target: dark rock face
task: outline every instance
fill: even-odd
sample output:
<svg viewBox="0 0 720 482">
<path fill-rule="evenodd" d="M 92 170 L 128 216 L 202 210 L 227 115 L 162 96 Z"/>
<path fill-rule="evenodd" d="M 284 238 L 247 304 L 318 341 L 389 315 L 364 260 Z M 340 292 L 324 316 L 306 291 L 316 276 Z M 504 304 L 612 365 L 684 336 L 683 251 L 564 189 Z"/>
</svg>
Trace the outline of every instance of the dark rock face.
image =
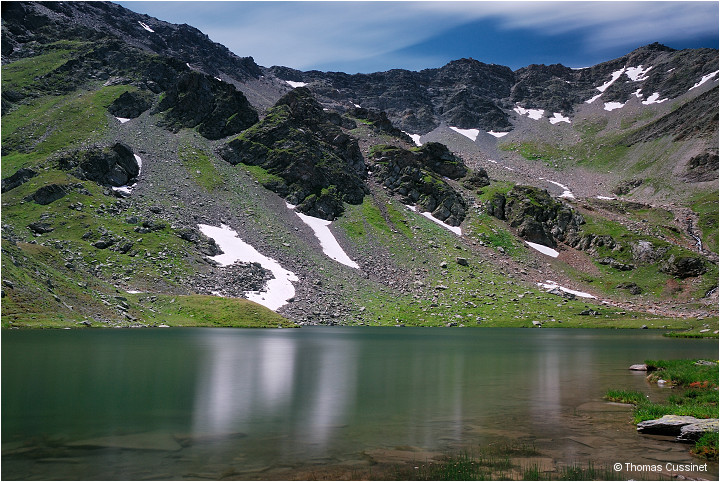
<svg viewBox="0 0 720 482">
<path fill-rule="evenodd" d="M 699 257 L 691 256 L 678 256 L 672 255 L 660 265 L 660 271 L 671 275 L 678 278 L 683 278 L 699 276 L 706 272 L 707 268 L 703 259 Z"/>
<path fill-rule="evenodd" d="M 717 180 L 718 178 L 719 161 L 720 159 L 717 152 L 706 152 L 690 159 L 686 166 L 686 173 L 684 179 L 688 182 L 701 182 Z"/>
<path fill-rule="evenodd" d="M 584 221 L 581 215 L 575 213 L 571 208 L 560 201 L 553 199 L 546 190 L 541 190 L 535 187 L 515 185 L 512 190 L 505 195 L 499 193 L 487 203 L 486 210 L 489 214 L 500 219 L 508 220 L 511 226 L 517 228 L 518 235 L 528 241 L 555 248 L 558 240 L 562 241 L 575 237 Z"/>
<path fill-rule="evenodd" d="M 469 174 L 463 182 L 463 186 L 467 189 L 472 190 L 479 190 L 486 186 L 490 185 L 490 181 L 487 172 L 481 167 Z"/>
<path fill-rule="evenodd" d="M 209 76 L 196 72 L 188 72 L 180 77 L 175 85 L 169 89 L 157 108 L 158 112 L 165 112 L 165 119 L 161 124 L 176 132 L 182 127 L 190 128 L 197 127 L 199 133 L 209 139 L 217 139 L 236 134 L 249 127 L 258 121 L 257 112 L 252 108 L 242 92 L 237 91 L 232 85 L 216 80 Z"/>
<path fill-rule="evenodd" d="M 122 118 L 136 118 L 151 107 L 152 103 L 152 95 L 146 91 L 136 91 L 132 92 L 128 91 L 119 96 L 110 106 L 107 110 L 114 116 Z"/>
<path fill-rule="evenodd" d="M 366 176 L 365 164 L 356 140 L 341 131 L 306 88 L 296 88 L 280 99 L 263 120 L 220 148 L 219 155 L 232 164 L 240 163 L 262 167 L 277 178 L 265 182 L 264 186 L 284 197 L 301 212 L 313 216 L 331 220 L 343 213 L 343 203 L 360 204 L 368 190 L 363 180 Z"/>
<path fill-rule="evenodd" d="M 639 88 L 646 97 L 656 92 L 663 98 L 674 98 L 688 91 L 702 76 L 717 70 L 717 49 L 700 49 L 677 51 L 659 44 L 653 44 L 638 49 L 623 57 L 584 69 L 573 69 L 560 65 L 532 65 L 513 71 L 506 67 L 486 64 L 470 59 L 455 60 L 438 69 L 427 69 L 417 72 L 396 69 L 385 72 L 350 75 L 342 73 L 302 72 L 284 67 L 273 67 L 268 71 L 282 79 L 309 82 L 309 86 L 327 106 L 339 107 L 354 103 L 386 111 L 390 120 L 405 131 L 423 134 L 443 124 L 455 127 L 502 131 L 511 128 L 512 110 L 516 104 L 526 108 L 546 110 L 546 116 L 554 112 L 571 115 L 575 107 L 598 94 L 597 88 L 612 79 L 613 73 L 630 67 L 643 69 L 644 74 L 631 81 L 625 74 L 604 91 L 602 101 L 626 102 Z M 717 131 L 717 120 L 712 118 L 712 109 L 705 110 L 684 126 L 674 121 L 691 110 L 669 115 L 669 123 L 655 126 L 632 135 L 637 139 L 651 135 L 663 135 L 673 128 L 680 136 Z"/>
<path fill-rule="evenodd" d="M 671 136 L 676 141 L 701 137 L 708 138 L 717 137 L 718 127 L 718 88 L 715 87 L 659 119 L 626 137 L 623 143 L 629 146 L 642 142 L 648 142 L 666 136 Z M 717 148 L 717 143 L 712 147 Z"/>
<path fill-rule="evenodd" d="M 30 39 L 43 43 L 49 43 L 61 38 L 73 40 L 96 40 L 109 37 L 117 39 L 140 50 L 177 59 L 183 63 L 187 62 L 214 76 L 223 72 L 241 79 L 256 78 L 262 75 L 262 71 L 251 57 L 238 57 L 223 46 L 211 41 L 207 35 L 188 25 L 176 25 L 133 12 L 110 2 L 13 2 L 3 6 L 3 25 L 12 18 L 13 29 L 2 28 L 2 53 L 4 57 L 10 55 L 18 58 L 28 54 L 26 44 Z M 152 32 L 146 29 L 142 24 L 148 26 Z"/>
<path fill-rule="evenodd" d="M 21 168 L 12 175 L 2 180 L 2 193 L 9 191 L 23 184 L 33 177 L 37 175 L 37 172 L 31 169 L 27 168 Z"/>
<path fill-rule="evenodd" d="M 26 200 L 35 202 L 41 205 L 47 205 L 67 195 L 72 186 L 57 184 L 50 184 L 42 187 L 26 198 Z"/>
<path fill-rule="evenodd" d="M 440 175 L 453 179 L 458 179 L 463 177 L 467 174 L 468 170 L 463 161 L 452 153 L 445 145 L 437 142 L 429 142 L 424 144 L 417 152 L 416 157 L 419 162 L 426 168 Z"/>
<path fill-rule="evenodd" d="M 59 158 L 58 163 L 61 169 L 70 171 L 76 176 L 81 179 L 93 181 L 101 185 L 118 187 L 126 185 L 139 174 L 139 166 L 130 147 L 122 143 L 116 143 L 112 146 L 103 148 L 97 147 L 76 151 Z"/>
<path fill-rule="evenodd" d="M 409 143 L 413 143 L 412 139 L 402 131 L 394 126 L 387 116 L 386 112 L 375 109 L 369 109 L 358 107 L 353 107 L 345 112 L 349 116 L 365 120 L 370 122 L 372 127 L 377 130 L 399 138 Z"/>
<path fill-rule="evenodd" d="M 391 193 L 399 195 L 404 204 L 418 205 L 423 211 L 431 212 L 434 217 L 452 226 L 459 226 L 465 218 L 467 207 L 465 200 L 442 177 L 460 178 L 468 172 L 462 161 L 448 152 L 446 147 L 437 143 L 430 143 L 415 151 L 410 151 L 392 146 L 379 146 L 374 150 L 372 159 L 374 174 Z"/>
</svg>

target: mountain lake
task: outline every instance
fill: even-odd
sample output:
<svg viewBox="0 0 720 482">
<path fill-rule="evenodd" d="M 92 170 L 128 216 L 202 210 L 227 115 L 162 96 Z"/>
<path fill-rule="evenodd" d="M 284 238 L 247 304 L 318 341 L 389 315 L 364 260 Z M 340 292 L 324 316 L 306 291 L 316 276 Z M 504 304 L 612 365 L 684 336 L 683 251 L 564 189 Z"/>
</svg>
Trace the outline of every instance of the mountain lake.
<svg viewBox="0 0 720 482">
<path fill-rule="evenodd" d="M 540 454 L 526 461 L 548 471 L 559 464 L 701 464 L 705 462 L 688 454 L 690 446 L 666 438 L 637 435 L 629 407 L 603 401 L 607 389 L 639 390 L 656 400 L 666 399 L 669 389 L 647 383 L 644 372 L 631 372 L 627 367 L 647 359 L 718 358 L 717 340 L 674 339 L 652 330 L 596 330 L 584 329 L 304 327 L 299 329 L 160 328 L 156 329 L 2 331 L 2 479 L 7 480 L 148 480 L 339 478 L 393 477 L 392 467 L 414 465 L 495 444 L 533 447 Z M 683 474 L 717 480 L 718 464 L 710 463 L 706 472 Z"/>
</svg>

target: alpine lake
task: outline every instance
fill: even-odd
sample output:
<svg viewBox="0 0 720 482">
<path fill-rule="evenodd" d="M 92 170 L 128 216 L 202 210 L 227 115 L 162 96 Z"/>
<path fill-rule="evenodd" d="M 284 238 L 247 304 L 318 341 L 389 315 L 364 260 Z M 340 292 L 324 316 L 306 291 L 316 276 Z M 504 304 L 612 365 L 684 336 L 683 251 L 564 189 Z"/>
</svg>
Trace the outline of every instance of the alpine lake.
<svg viewBox="0 0 720 482">
<path fill-rule="evenodd" d="M 532 447 L 533 455 L 512 463 L 534 465 L 541 474 L 571 464 L 613 465 L 704 464 L 689 453 L 689 445 L 672 442 L 668 437 L 638 435 L 628 406 L 606 402 L 602 396 L 611 388 L 644 391 L 651 399 L 664 400 L 669 389 L 647 383 L 644 372 L 629 371 L 628 366 L 649 359 L 718 358 L 717 340 L 667 338 L 655 330 L 600 330 L 582 329 L 305 327 L 298 329 L 169 328 L 106 330 L 4 330 L 2 334 L 2 479 L 7 480 L 259 480 L 389 478 L 449 454 L 468 453 L 491 446 Z M 714 461 L 704 471 L 686 472 L 681 475 L 717 480 L 719 466 Z"/>
</svg>

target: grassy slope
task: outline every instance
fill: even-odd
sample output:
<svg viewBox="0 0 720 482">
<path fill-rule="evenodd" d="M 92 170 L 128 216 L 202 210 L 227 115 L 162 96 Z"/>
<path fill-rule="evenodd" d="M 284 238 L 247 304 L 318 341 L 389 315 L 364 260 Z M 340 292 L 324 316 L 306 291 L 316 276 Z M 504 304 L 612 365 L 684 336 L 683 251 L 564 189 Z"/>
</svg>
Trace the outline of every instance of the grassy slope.
<svg viewBox="0 0 720 482">
<path fill-rule="evenodd" d="M 40 175 L 3 196 L 3 224 L 11 225 L 16 244 L 3 240 L 3 278 L 11 281 L 14 287 L 4 286 L 3 326 L 57 326 L 85 321 L 92 325 L 152 323 L 197 324 L 247 323 L 228 318 L 243 302 L 228 302 L 212 297 L 187 297 L 185 282 L 199 256 L 167 226 L 139 236 L 127 218 L 141 217 L 139 211 L 123 205 L 91 182 L 82 182 L 54 168 L 48 159 L 56 151 L 97 141 L 107 134 L 111 121 L 106 108 L 117 96 L 133 87 L 119 85 L 106 87 L 98 84 L 86 90 L 64 95 L 48 95 L 31 99 L 3 117 L 3 178 L 24 165 L 42 169 Z M 380 251 L 389 259 L 388 268 L 397 279 L 391 283 L 360 277 L 352 278 L 352 289 L 332 277 L 336 266 L 325 272 L 330 289 L 346 304 L 364 307 L 351 322 L 389 325 L 396 324 L 440 326 L 452 323 L 468 326 L 533 326 L 533 320 L 560 327 L 638 327 L 642 325 L 689 328 L 689 321 L 660 319 L 603 307 L 595 318 L 578 315 L 588 307 L 582 300 L 568 301 L 527 286 L 512 275 L 502 274 L 503 255 L 519 262 L 531 258 L 531 253 L 501 222 L 472 209 L 463 226 L 471 244 L 460 242 L 452 233 L 397 203 L 379 190 L 358 206 L 347 206 L 346 214 L 334 224 L 359 256 L 372 256 Z M 218 160 L 204 140 L 185 131 L 178 132 L 177 154 L 190 179 L 209 193 L 226 183 Z M 31 89 L 32 85 L 26 78 L 49 72 L 72 56 L 72 45 L 64 45 L 37 58 L 3 66 L 3 88 Z M 269 242 L 293 235 L 277 225 L 274 213 L 253 204 L 239 185 L 230 187 L 238 209 L 252 215 L 258 225 L 265 225 Z M 77 190 L 45 207 L 22 199 L 47 183 L 81 184 L 89 195 Z M 128 253 L 91 248 L 104 230 L 133 244 Z M 144 302 L 150 295 L 130 295 L 116 290 L 116 285 L 173 294 L 176 303 Z M 50 224 L 53 233 L 34 236 L 25 226 L 38 220 Z M 495 192 L 510 189 L 510 184 L 497 183 L 485 189 L 477 200 L 480 204 Z M 591 280 L 605 292 L 615 294 L 613 273 L 607 273 L 608 280 Z M 305 249 L 295 254 L 319 265 L 328 263 Z M 240 166 L 261 183 L 268 175 L 263 170 Z M 704 197 L 695 201 L 707 211 L 706 218 L 712 220 L 712 207 Z M 279 321 L 267 311 L 265 325 L 276 326 Z M 455 257 L 467 257 L 468 267 L 456 263 Z M 376 142 L 392 140 L 381 134 Z M 207 315 L 199 316 L 203 304 Z"/>
<path fill-rule="evenodd" d="M 120 94 L 135 88 L 127 85 L 104 86 L 98 83 L 88 89 L 61 95 L 49 95 L 27 99 L 2 117 L 2 176 L 7 177 L 21 167 L 33 167 L 40 174 L 21 186 L 2 195 L 2 224 L 10 227 L 5 233 L 11 237 L 2 241 L 2 326 L 38 328 L 59 327 L 154 325 L 163 323 L 180 326 L 289 326 L 288 320 L 261 306 L 245 300 L 229 300 L 213 297 L 183 295 L 183 282 L 192 272 L 190 247 L 168 226 L 140 235 L 133 230 L 143 219 L 134 208 L 129 208 L 95 183 L 80 180 L 55 168 L 50 158 L 57 152 L 100 141 L 108 131 L 110 119 L 106 109 Z M 47 53 L 3 66 L 3 88 L 19 91 L 32 90 L 36 79 L 63 65 L 81 44 L 66 43 Z M 216 187 L 218 182 L 206 153 L 188 144 L 181 149 L 180 158 L 197 182 L 209 189 Z M 43 207 L 24 198 L 48 183 L 73 187 L 65 197 Z M 92 247 L 91 243 L 106 235 L 122 238 L 133 246 L 127 253 Z M 132 295 L 116 289 L 116 284 L 142 289 L 151 288 L 176 295 Z M 50 233 L 35 236 L 26 226 L 34 222 L 44 222 L 54 230 Z"/>
</svg>

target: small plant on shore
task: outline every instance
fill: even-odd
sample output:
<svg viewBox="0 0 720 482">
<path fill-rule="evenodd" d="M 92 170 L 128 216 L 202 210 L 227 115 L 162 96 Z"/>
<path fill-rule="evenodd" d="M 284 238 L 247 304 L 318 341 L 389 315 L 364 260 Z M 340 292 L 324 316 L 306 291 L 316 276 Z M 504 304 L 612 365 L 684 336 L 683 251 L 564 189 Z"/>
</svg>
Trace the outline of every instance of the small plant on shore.
<svg viewBox="0 0 720 482">
<path fill-rule="evenodd" d="M 717 432 L 707 432 L 696 442 L 695 446 L 692 450 L 693 453 L 699 456 L 712 460 L 717 460 L 719 452 L 718 446 L 719 442 L 719 436 Z"/>
</svg>

